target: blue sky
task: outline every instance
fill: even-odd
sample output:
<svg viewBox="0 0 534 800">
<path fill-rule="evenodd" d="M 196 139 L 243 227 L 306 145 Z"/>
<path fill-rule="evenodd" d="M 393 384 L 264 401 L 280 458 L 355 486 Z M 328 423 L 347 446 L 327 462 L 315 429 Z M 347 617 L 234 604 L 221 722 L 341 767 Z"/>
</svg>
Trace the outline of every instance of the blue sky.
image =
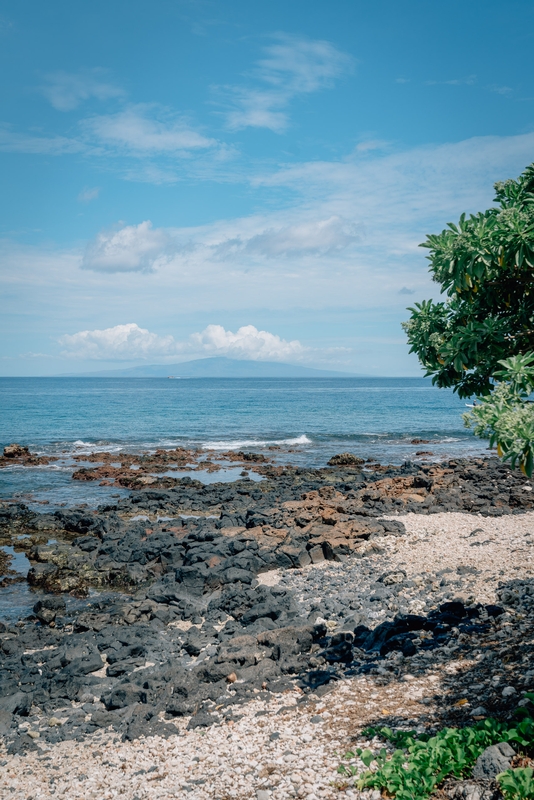
<svg viewBox="0 0 534 800">
<path fill-rule="evenodd" d="M 0 18 L 0 156 L 2 183 L 0 218 L 0 276 L 2 297 L 0 375 L 40 375 L 185 360 L 212 355 L 294 362 L 373 375 L 418 375 L 421 369 L 408 351 L 400 325 L 411 302 L 436 295 L 419 242 L 463 213 L 490 206 L 494 181 L 518 175 L 534 158 L 534 5 L 530 2 L 299 0 L 280 2 L 132 0 L 83 3 L 6 0 Z"/>
</svg>

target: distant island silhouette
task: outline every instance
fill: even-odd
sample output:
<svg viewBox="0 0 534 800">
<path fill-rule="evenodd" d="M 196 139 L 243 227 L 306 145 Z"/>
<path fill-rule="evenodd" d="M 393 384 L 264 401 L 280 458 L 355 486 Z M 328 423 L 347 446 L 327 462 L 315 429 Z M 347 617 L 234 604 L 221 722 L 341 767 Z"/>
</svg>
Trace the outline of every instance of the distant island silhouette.
<svg viewBox="0 0 534 800">
<path fill-rule="evenodd" d="M 123 369 L 112 369 L 88 372 L 62 374 L 60 377 L 133 377 L 146 378 L 150 377 L 159 378 L 238 378 L 255 377 L 274 378 L 285 377 L 289 378 L 310 377 L 340 378 L 363 377 L 365 376 L 337 371 L 318 369 L 285 363 L 260 361 L 230 359 L 226 357 L 210 357 L 180 363 L 161 365 L 144 365 Z"/>
</svg>

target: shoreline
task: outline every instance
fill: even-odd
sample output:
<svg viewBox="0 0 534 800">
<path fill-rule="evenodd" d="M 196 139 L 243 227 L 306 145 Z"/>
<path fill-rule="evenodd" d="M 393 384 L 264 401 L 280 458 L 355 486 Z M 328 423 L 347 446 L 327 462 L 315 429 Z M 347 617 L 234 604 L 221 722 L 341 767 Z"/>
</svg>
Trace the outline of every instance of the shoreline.
<svg viewBox="0 0 534 800">
<path fill-rule="evenodd" d="M 37 602 L 33 613 L 1 631 L 0 725 L 5 766 L 23 763 L 36 774 L 50 777 L 44 758 L 60 766 L 53 796 L 88 797 L 98 782 L 111 798 L 121 776 L 129 775 L 125 798 L 188 796 L 193 798 L 250 797 L 332 797 L 339 750 L 371 720 L 402 726 L 413 720 L 424 727 L 469 721 L 476 706 L 451 700 L 450 676 L 478 675 L 483 713 L 506 716 L 533 680 L 523 663 L 501 669 L 513 691 L 504 696 L 494 689 L 487 671 L 496 667 L 478 654 L 520 644 L 530 632 L 534 503 L 532 483 L 491 457 L 396 468 L 343 463 L 319 470 L 274 468 L 261 462 L 243 462 L 265 472 L 262 481 L 204 485 L 187 479 L 167 488 L 148 486 L 99 509 L 64 509 L 52 514 L 31 512 L 19 504 L 0 503 L 0 544 L 24 551 L 31 561 L 29 580 Z M 104 756 L 90 757 L 80 789 L 67 788 L 74 774 L 69 758 L 102 747 L 127 760 L 107 769 Z M 234 752 L 212 764 L 208 754 L 230 740 Z M 133 758 L 153 759 L 148 772 L 133 776 Z M 238 770 L 240 746 L 258 766 Z M 122 593 L 82 600 L 89 587 Z M 23 778 L 2 779 L 22 798 Z M 314 757 L 322 763 L 314 781 L 305 773 Z M 193 749 L 201 761 L 182 764 Z M 42 784 L 40 797 L 52 797 L 52 789 Z M 347 783 L 346 797 L 359 797 Z M 414 700 L 405 699 L 407 682 Z"/>
</svg>

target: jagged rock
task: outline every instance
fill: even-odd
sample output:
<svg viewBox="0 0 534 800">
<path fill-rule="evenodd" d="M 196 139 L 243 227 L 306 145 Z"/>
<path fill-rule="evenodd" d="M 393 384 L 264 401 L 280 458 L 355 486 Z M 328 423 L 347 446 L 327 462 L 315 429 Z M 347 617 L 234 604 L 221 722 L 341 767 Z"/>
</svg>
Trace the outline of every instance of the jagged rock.
<svg viewBox="0 0 534 800">
<path fill-rule="evenodd" d="M 461 781 L 447 788 L 445 791 L 446 796 L 452 800 L 502 800 L 502 795 L 498 788 L 490 786 L 488 783 L 475 783 L 471 781 Z"/>
<path fill-rule="evenodd" d="M 118 686 L 108 695 L 102 698 L 107 710 L 124 708 L 138 702 L 146 703 L 147 697 L 146 691 L 138 685 L 129 683 L 125 683 Z"/>
<path fill-rule="evenodd" d="M 473 768 L 472 774 L 475 779 L 488 780 L 494 779 L 497 775 L 510 767 L 511 760 L 515 753 L 512 747 L 506 742 L 500 742 L 500 743 L 487 747 L 478 758 Z"/>
<path fill-rule="evenodd" d="M 48 592 L 54 593 L 71 592 L 83 596 L 87 594 L 87 581 L 83 575 L 77 572 L 67 569 L 62 569 L 55 565 L 50 563 L 39 563 L 31 567 L 28 573 L 27 580 L 30 585 Z"/>
<path fill-rule="evenodd" d="M 360 458 L 349 452 L 345 452 L 334 456 L 328 461 L 328 466 L 358 466 L 365 463 L 365 459 Z"/>
<path fill-rule="evenodd" d="M 384 583 L 384 586 L 389 586 L 401 583 L 405 580 L 407 576 L 405 571 L 401 569 L 397 569 L 395 570 L 389 571 L 383 574 L 378 578 L 378 582 Z"/>
<path fill-rule="evenodd" d="M 12 713 L 9 711 L 4 709 L 0 709 L 0 736 L 4 736 L 8 733 L 11 728 L 14 721 Z"/>
<path fill-rule="evenodd" d="M 34 605 L 33 610 L 38 619 L 45 624 L 49 624 L 54 621 L 58 614 L 64 614 L 66 610 L 66 604 L 63 597 L 51 596 L 53 597 L 46 597 L 40 600 Z"/>
<path fill-rule="evenodd" d="M 255 664 L 268 653 L 272 652 L 258 647 L 258 640 L 255 636 L 249 635 L 235 636 L 219 647 L 217 658 L 217 662 L 225 662 L 229 664 L 226 670 L 226 677 L 233 672 L 231 665 L 238 665 L 242 667 L 250 666 Z"/>
<path fill-rule="evenodd" d="M 196 714 L 192 716 L 187 726 L 187 730 L 192 730 L 200 727 L 204 728 L 209 727 L 217 722 L 217 718 L 214 716 L 204 711 L 201 711 Z"/>
<path fill-rule="evenodd" d="M 5 446 L 2 454 L 6 458 L 22 458 L 30 456 L 29 449 L 16 443 Z"/>
<path fill-rule="evenodd" d="M 492 459 L 479 463 L 460 461 L 455 464 L 358 469 L 264 471 L 265 480 L 258 486 L 250 481 L 205 486 L 195 481 L 179 480 L 171 488 L 145 489 L 95 511 L 86 508 L 62 509 L 53 515 L 32 513 L 22 504 L 0 503 L 0 528 L 7 542 L 28 533 L 31 539 L 25 549 L 34 563 L 28 579 L 32 586 L 55 592 L 77 590 L 78 583 L 129 592 L 129 597 L 104 593 L 91 597 L 84 609 L 69 600 L 66 620 L 61 597 L 40 598 L 34 613 L 44 624 L 58 615 L 56 628 L 29 620 L 19 626 L 0 626 L 0 694 L 9 705 L 22 686 L 20 714 L 29 702 L 49 716 L 70 701 L 96 707 L 91 721 L 75 724 L 74 712 L 60 729 L 41 730 L 41 740 L 72 738 L 108 724 L 126 738 L 157 731 L 164 708 L 170 716 L 203 716 L 207 699 L 219 705 L 232 679 L 231 691 L 240 703 L 257 687 L 280 692 L 297 685 L 321 693 L 345 674 L 384 672 L 416 653 L 421 657 L 444 643 L 463 651 L 466 637 L 475 636 L 503 611 L 497 607 L 475 607 L 461 601 L 419 606 L 432 586 L 407 580 L 401 568 L 393 570 L 364 558 L 384 551 L 382 537 L 404 535 L 403 522 L 382 516 L 412 510 L 422 513 L 470 509 L 490 514 L 531 509 L 534 498 L 523 489 L 524 479 Z M 523 610 L 534 603 L 532 580 L 508 581 L 500 590 L 503 602 Z M 9 737 L 14 737 L 20 717 L 0 705 L 0 719 Z M 300 567 L 326 559 L 350 560 L 346 567 L 299 571 Z M 264 585 L 260 574 L 278 567 L 289 570 L 276 587 Z M 307 580 L 315 584 L 304 605 L 293 587 Z M 416 601 L 421 616 L 411 615 L 405 593 Z M 492 715 L 492 702 L 475 695 L 472 714 L 483 699 Z M 386 609 L 386 621 L 372 628 L 380 618 L 371 614 Z M 334 575 L 347 572 L 353 577 L 343 585 Z M 329 620 L 320 630 L 311 624 L 316 619 Z M 454 584 L 471 576 L 453 573 Z M 517 679 L 517 692 L 531 686 Z M 497 702 L 502 705 L 511 698 L 501 697 L 502 683 Z M 181 514 L 199 514 L 197 518 L 181 519 Z M 367 576 L 362 592 L 359 575 Z M 434 587 L 441 600 L 448 595 Z"/>
<path fill-rule="evenodd" d="M 25 692 L 19 691 L 9 696 L 0 698 L 0 711 L 5 711 L 14 714 L 25 716 L 27 716 L 32 704 L 32 695 Z"/>
<path fill-rule="evenodd" d="M 7 748 L 7 755 L 22 755 L 27 752 L 37 750 L 38 748 L 33 738 L 27 734 L 23 734 L 15 737 L 15 738 Z"/>
<path fill-rule="evenodd" d="M 258 635 L 257 639 L 259 644 L 272 648 L 273 656 L 278 660 L 286 656 L 304 653 L 309 651 L 313 643 L 314 633 L 315 629 L 313 625 L 304 627 L 289 627 L 272 630 Z"/>
</svg>

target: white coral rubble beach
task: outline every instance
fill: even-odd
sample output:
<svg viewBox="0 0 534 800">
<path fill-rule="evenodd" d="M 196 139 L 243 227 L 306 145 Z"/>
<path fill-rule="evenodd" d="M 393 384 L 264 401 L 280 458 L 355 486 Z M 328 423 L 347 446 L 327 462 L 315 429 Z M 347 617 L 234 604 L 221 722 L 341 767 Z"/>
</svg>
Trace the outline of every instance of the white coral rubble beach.
<svg viewBox="0 0 534 800">
<path fill-rule="evenodd" d="M 480 656 L 455 662 L 449 648 L 449 660 L 434 659 L 422 675 L 393 675 L 385 682 L 382 675 L 359 675 L 338 681 L 332 690 L 322 696 L 306 697 L 299 688 L 273 696 L 270 701 L 256 699 L 240 707 L 234 720 L 221 720 L 207 729 L 186 730 L 187 717 L 176 723 L 181 732 L 167 739 L 153 737 L 122 743 L 113 732 L 99 731 L 81 741 L 65 741 L 52 746 L 39 743 L 38 730 L 33 728 L 31 715 L 20 724 L 34 739 L 39 748 L 25 755 L 7 755 L 4 746 L 0 746 L 0 796 L 17 800 L 44 800 L 61 797 L 71 800 L 144 800 L 188 797 L 192 800 L 284 800 L 291 797 L 312 799 L 341 797 L 358 798 L 362 794 L 336 771 L 344 751 L 369 744 L 360 733 L 369 723 L 395 715 L 414 727 L 433 715 L 434 697 L 451 677 L 472 665 Z M 402 517 L 407 535 L 384 538 L 384 554 L 369 556 L 378 569 L 399 567 L 409 576 L 428 576 L 427 586 L 431 595 L 433 576 L 447 568 L 457 571 L 458 566 L 476 566 L 476 572 L 465 574 L 464 596 L 481 603 L 496 603 L 498 582 L 533 577 L 534 513 L 490 518 L 458 513 L 444 513 L 427 516 L 409 514 Z M 355 564 L 321 564 L 323 570 L 344 571 Z M 466 697 L 465 706 L 477 707 L 475 685 L 471 696 Z M 61 724 L 60 713 L 47 724 Z M 316 566 L 297 571 L 302 575 Z M 269 575 L 268 582 L 276 580 L 276 575 Z"/>
</svg>

